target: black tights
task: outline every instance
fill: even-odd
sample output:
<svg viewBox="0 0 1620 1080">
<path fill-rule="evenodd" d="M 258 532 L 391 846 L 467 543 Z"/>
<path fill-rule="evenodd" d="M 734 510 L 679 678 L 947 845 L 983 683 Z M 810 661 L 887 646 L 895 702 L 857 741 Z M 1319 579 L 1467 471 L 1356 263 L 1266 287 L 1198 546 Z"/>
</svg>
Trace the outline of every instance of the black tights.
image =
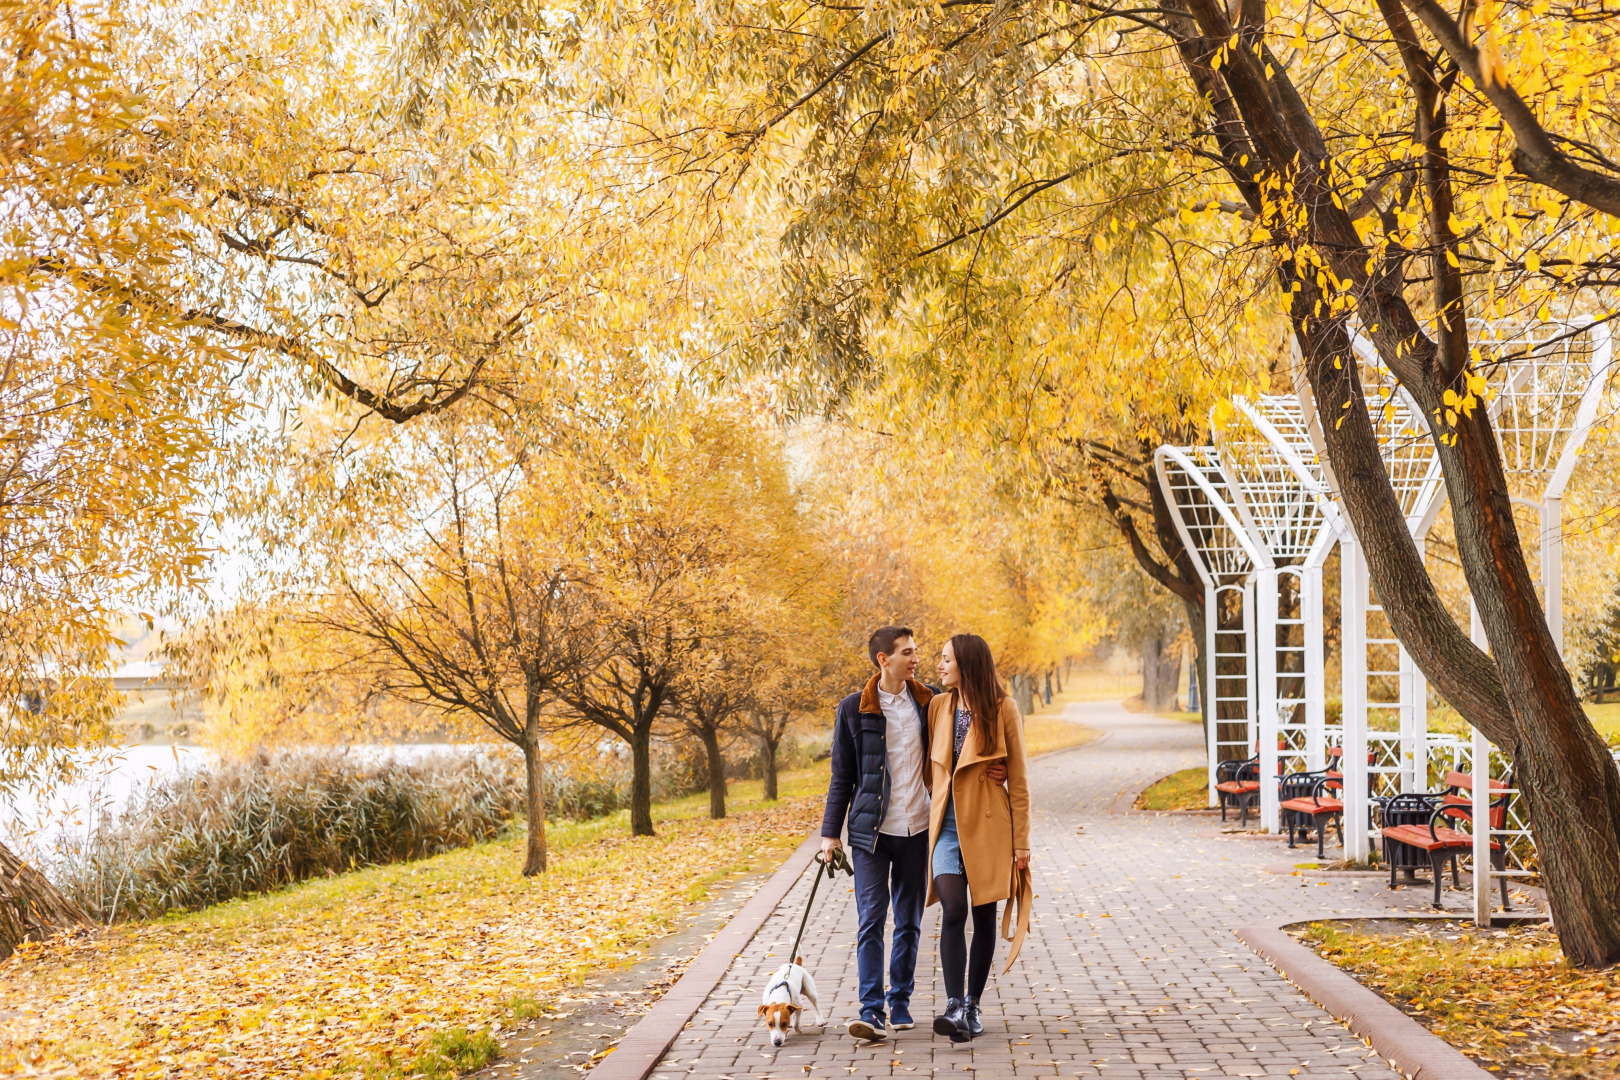
<svg viewBox="0 0 1620 1080">
<path fill-rule="evenodd" d="M 973 930 L 971 954 L 966 941 L 965 930 L 970 909 L 967 878 L 959 874 L 936 875 L 934 882 L 942 906 L 942 923 L 939 949 L 940 961 L 948 998 L 962 998 L 965 971 L 968 984 L 967 994 L 977 999 L 981 996 L 989 974 L 996 943 L 997 902 L 993 901 L 971 907 Z"/>
</svg>

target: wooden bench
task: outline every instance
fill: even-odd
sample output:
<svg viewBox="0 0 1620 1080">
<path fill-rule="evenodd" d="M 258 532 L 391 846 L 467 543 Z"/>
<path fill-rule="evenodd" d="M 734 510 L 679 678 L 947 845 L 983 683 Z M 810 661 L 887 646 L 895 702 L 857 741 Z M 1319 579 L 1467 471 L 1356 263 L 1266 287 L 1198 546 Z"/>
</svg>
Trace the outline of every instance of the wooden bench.
<svg viewBox="0 0 1620 1080">
<path fill-rule="evenodd" d="M 1336 824 L 1341 848 L 1344 844 L 1342 800 L 1329 792 L 1342 792 L 1342 774 L 1331 769 L 1320 773 L 1303 773 L 1284 778 L 1280 792 L 1282 799 L 1278 805 L 1289 831 L 1289 847 L 1294 848 L 1296 829 L 1303 838 L 1306 828 L 1315 829 L 1318 842 L 1318 858 L 1324 858 L 1325 827 L 1328 822 Z"/>
<path fill-rule="evenodd" d="M 1472 820 L 1472 804 L 1459 791 L 1465 788 L 1453 780 L 1468 774 L 1452 773 L 1447 776 L 1447 791 L 1438 793 L 1410 793 L 1393 796 L 1384 805 L 1382 834 L 1385 858 L 1390 867 L 1390 887 L 1395 888 L 1397 871 L 1403 869 L 1409 872 L 1425 857 L 1430 867 L 1434 886 L 1434 907 L 1440 907 L 1444 866 L 1450 860 L 1454 887 L 1460 887 L 1457 856 L 1473 851 L 1475 837 L 1444 824 L 1448 820 Z M 1505 816 L 1506 794 L 1493 801 L 1490 815 L 1493 827 L 1499 827 Z M 1490 859 L 1493 869 L 1504 869 L 1505 859 L 1501 843 L 1491 841 Z M 1506 880 L 1499 878 L 1503 910 L 1510 910 Z M 1493 790 L 1505 789 L 1508 785 L 1501 781 L 1491 781 Z M 1473 778 L 1467 777 L 1467 789 L 1471 790 Z"/>
<path fill-rule="evenodd" d="M 1257 755 L 1245 760 L 1234 760 L 1222 762 L 1217 766 L 1217 782 L 1215 786 L 1223 824 L 1226 819 L 1228 805 L 1236 804 L 1241 812 L 1240 827 L 1246 827 L 1249 811 L 1258 801 L 1260 786 L 1258 778 L 1259 764 Z"/>
</svg>

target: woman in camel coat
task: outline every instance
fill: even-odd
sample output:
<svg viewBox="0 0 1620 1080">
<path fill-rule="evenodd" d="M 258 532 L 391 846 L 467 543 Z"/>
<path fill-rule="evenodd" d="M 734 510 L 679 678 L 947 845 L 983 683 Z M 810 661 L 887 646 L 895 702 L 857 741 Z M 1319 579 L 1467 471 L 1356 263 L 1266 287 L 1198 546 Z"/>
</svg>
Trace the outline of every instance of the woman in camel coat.
<svg viewBox="0 0 1620 1080">
<path fill-rule="evenodd" d="M 947 990 L 947 1011 L 934 1021 L 934 1031 L 961 1043 L 983 1033 L 979 1004 L 996 946 L 996 904 L 1013 896 L 1014 882 L 1022 870 L 1021 920 L 1027 923 L 1030 808 L 1022 724 L 1016 704 L 1002 691 L 988 644 L 977 635 L 958 634 L 943 648 L 939 668 L 945 692 L 935 696 L 929 706 L 930 865 L 932 873 L 927 904 L 942 903 L 940 963 Z M 1007 785 L 991 782 L 985 772 L 997 759 L 1006 762 Z M 973 926 L 971 958 L 968 953 L 964 927 L 971 911 Z"/>
</svg>

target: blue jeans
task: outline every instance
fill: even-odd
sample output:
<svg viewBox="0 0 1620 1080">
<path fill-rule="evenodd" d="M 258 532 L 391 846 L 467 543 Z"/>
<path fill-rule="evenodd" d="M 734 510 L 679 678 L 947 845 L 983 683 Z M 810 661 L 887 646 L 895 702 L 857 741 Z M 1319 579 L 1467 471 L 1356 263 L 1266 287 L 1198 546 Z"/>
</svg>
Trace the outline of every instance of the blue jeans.
<svg viewBox="0 0 1620 1080">
<path fill-rule="evenodd" d="M 883 971 L 884 938 L 888 911 L 892 901 L 895 925 L 889 965 L 888 1007 L 908 1004 L 914 988 L 914 975 L 919 950 L 921 922 L 928 883 L 928 834 L 923 832 L 907 837 L 880 834 L 872 852 L 851 848 L 858 920 L 857 953 L 861 1014 L 886 1019 Z"/>
<path fill-rule="evenodd" d="M 948 804 L 943 819 L 940 833 L 936 841 L 932 857 L 931 873 L 935 877 L 944 874 L 952 874 L 965 875 L 953 802 Z"/>
</svg>

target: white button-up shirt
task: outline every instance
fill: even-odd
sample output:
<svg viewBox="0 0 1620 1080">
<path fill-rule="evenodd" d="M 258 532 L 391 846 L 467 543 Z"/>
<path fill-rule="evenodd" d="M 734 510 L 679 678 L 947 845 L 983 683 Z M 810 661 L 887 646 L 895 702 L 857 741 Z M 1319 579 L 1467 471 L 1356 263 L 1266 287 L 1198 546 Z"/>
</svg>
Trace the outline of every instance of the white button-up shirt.
<svg viewBox="0 0 1620 1080">
<path fill-rule="evenodd" d="M 929 798 L 924 782 L 925 755 L 923 746 L 922 725 L 917 708 L 907 688 L 903 686 L 898 694 L 888 694 L 879 684 L 877 693 L 886 724 L 886 742 L 890 792 L 890 799 L 878 832 L 886 835 L 909 836 L 926 831 L 929 826 Z"/>
</svg>

